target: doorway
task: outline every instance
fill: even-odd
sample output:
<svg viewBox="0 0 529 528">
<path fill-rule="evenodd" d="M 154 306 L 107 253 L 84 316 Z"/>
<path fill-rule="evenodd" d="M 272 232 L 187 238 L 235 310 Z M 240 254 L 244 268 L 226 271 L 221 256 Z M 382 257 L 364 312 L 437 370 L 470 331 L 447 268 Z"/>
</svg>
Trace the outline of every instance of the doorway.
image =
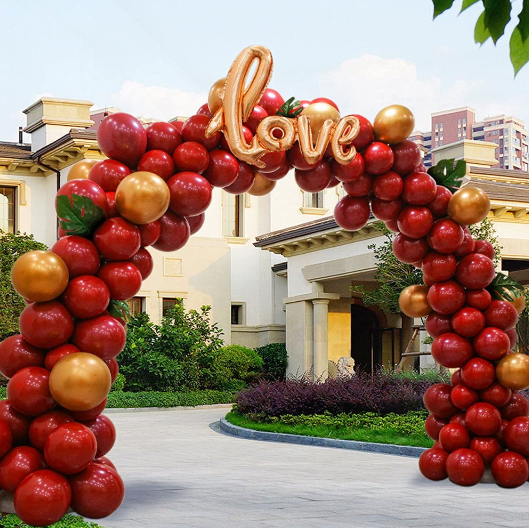
<svg viewBox="0 0 529 528">
<path fill-rule="evenodd" d="M 353 304 L 351 307 L 351 356 L 355 361 L 355 369 L 357 372 L 362 371 L 373 374 L 382 363 L 382 336 L 380 331 L 378 319 L 374 312 L 364 306 Z"/>
</svg>

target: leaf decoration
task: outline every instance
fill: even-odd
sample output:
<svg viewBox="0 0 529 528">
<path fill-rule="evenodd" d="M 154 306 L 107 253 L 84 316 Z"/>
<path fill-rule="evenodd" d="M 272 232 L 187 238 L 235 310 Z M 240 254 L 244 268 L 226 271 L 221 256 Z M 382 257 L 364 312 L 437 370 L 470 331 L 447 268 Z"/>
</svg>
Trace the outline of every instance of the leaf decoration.
<svg viewBox="0 0 529 528">
<path fill-rule="evenodd" d="M 455 0 L 433 0 L 434 8 L 434 13 L 433 17 L 434 19 L 445 11 L 451 8 Z"/>
<path fill-rule="evenodd" d="M 87 197 L 73 194 L 71 197 L 63 195 L 57 197 L 57 214 L 60 220 L 60 225 L 62 229 L 70 235 L 76 235 L 85 237 L 89 237 L 95 229 L 105 218 L 105 213 L 101 207 L 95 205 L 93 201 Z"/>
<path fill-rule="evenodd" d="M 108 312 L 114 317 L 121 318 L 128 322 L 130 321 L 131 317 L 130 311 L 130 307 L 126 301 L 115 300 L 111 300 L 108 308 Z"/>
<path fill-rule="evenodd" d="M 463 0 L 461 9 L 460 13 L 461 13 L 479 1 L 480 0 Z"/>
<path fill-rule="evenodd" d="M 486 12 L 484 10 L 476 22 L 474 33 L 474 38 L 476 43 L 482 44 L 491 37 L 490 32 L 485 23 L 485 16 Z"/>
<path fill-rule="evenodd" d="M 441 185 L 447 188 L 452 192 L 456 192 L 461 186 L 463 178 L 466 173 L 466 162 L 463 160 L 448 159 L 446 160 L 442 160 L 428 169 L 428 173 L 433 177 L 438 185 Z"/>
<path fill-rule="evenodd" d="M 498 272 L 495 278 L 487 288 L 491 295 L 494 299 L 512 301 L 524 294 L 524 287 L 514 279 L 502 273 Z"/>
<path fill-rule="evenodd" d="M 485 9 L 484 23 L 490 34 L 495 44 L 496 44 L 498 40 L 504 33 L 507 25 L 511 17 L 511 8 L 512 10 L 511 0 L 483 0 L 483 2 Z"/>
<path fill-rule="evenodd" d="M 510 41 L 510 59 L 515 71 L 515 76 L 526 63 L 529 62 L 529 0 L 524 0 L 522 11 L 518 14 L 519 22 L 513 31 Z"/>
<path fill-rule="evenodd" d="M 300 106 L 300 101 L 294 97 L 290 97 L 280 108 L 275 114 L 283 117 L 292 118 L 296 117 L 303 111 L 303 107 Z"/>
</svg>

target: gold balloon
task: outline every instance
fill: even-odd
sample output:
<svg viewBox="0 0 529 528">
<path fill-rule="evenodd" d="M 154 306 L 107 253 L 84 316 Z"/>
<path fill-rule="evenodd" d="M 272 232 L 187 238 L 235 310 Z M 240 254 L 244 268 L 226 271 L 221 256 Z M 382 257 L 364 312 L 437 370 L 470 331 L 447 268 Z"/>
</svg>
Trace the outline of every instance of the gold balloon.
<svg viewBox="0 0 529 528">
<path fill-rule="evenodd" d="M 51 394 L 58 404 L 71 411 L 86 411 L 92 409 L 98 405 L 106 398 L 111 387 L 111 375 L 109 369 L 103 360 L 93 354 L 78 352 L 63 357 L 52 369 L 49 380 Z"/>
<path fill-rule="evenodd" d="M 27 253 L 18 258 L 11 270 L 11 280 L 14 287 L 17 292 L 28 301 L 37 302 L 43 302 L 52 300 L 59 296 L 67 286 L 69 278 L 68 268 L 62 259 L 53 252 L 36 250 Z"/>
<path fill-rule="evenodd" d="M 505 356 L 498 364 L 496 368 L 496 375 L 501 385 L 512 390 L 523 390 L 529 387 L 529 356 L 521 353 L 513 353 Z"/>
<path fill-rule="evenodd" d="M 222 100 L 220 96 L 224 89 L 226 82 L 226 78 L 222 78 L 218 80 L 211 86 L 208 97 L 208 105 L 210 113 L 213 115 L 222 107 Z"/>
<path fill-rule="evenodd" d="M 263 196 L 269 194 L 275 187 L 277 182 L 267 179 L 257 171 L 255 173 L 255 179 L 253 184 L 251 188 L 247 192 L 254 196 Z"/>
<path fill-rule="evenodd" d="M 167 211 L 170 200 L 170 192 L 168 187 L 164 180 L 154 173 L 143 171 L 139 171 L 126 176 L 120 183 L 116 190 L 115 202 L 117 210 L 123 217 L 132 222 L 138 224 L 146 224 L 157 220 Z"/>
<path fill-rule="evenodd" d="M 337 109 L 328 103 L 319 102 L 311 104 L 304 108 L 300 115 L 308 117 L 310 129 L 312 133 L 313 144 L 316 141 L 322 127 L 327 120 L 331 120 L 336 125 L 340 120 L 340 115 Z"/>
<path fill-rule="evenodd" d="M 403 313 L 409 317 L 416 318 L 425 317 L 431 313 L 432 309 L 429 304 L 427 299 L 428 287 L 424 285 L 413 285 L 405 288 L 401 293 L 399 297 L 399 305 Z"/>
<path fill-rule="evenodd" d="M 454 193 L 449 202 L 448 207 L 448 216 L 455 222 L 461 225 L 470 225 L 479 222 L 488 216 L 490 209 L 490 200 L 487 194 L 479 188 L 466 186 Z"/>
<path fill-rule="evenodd" d="M 67 180 L 68 181 L 79 179 L 88 179 L 91 168 L 101 160 L 88 160 L 83 160 L 76 163 L 71 167 L 68 173 Z"/>
<path fill-rule="evenodd" d="M 391 144 L 399 143 L 407 139 L 413 131 L 415 127 L 415 118 L 410 109 L 402 105 L 395 104 L 386 107 L 379 112 L 375 118 L 373 125 L 375 138 L 380 141 Z"/>
<path fill-rule="evenodd" d="M 509 301 L 514 307 L 519 315 L 521 314 L 524 309 L 525 309 L 526 305 L 525 297 L 523 295 L 519 297 L 518 297 L 513 301 Z"/>
</svg>

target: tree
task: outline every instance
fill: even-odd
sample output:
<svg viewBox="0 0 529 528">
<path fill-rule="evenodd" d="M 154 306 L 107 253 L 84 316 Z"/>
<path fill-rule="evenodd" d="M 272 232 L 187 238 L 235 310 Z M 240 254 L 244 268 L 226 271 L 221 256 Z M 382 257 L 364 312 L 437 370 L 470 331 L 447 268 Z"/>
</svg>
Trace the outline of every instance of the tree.
<svg viewBox="0 0 529 528">
<path fill-rule="evenodd" d="M 476 43 L 482 44 L 492 37 L 494 44 L 505 34 L 505 29 L 512 16 L 512 9 L 514 2 L 510 0 L 481 0 L 484 8 L 476 23 L 474 31 L 474 38 Z M 529 0 L 523 0 L 521 10 L 518 15 L 518 23 L 510 36 L 510 58 L 516 75 L 529 60 Z M 438 16 L 452 7 L 456 0 L 432 0 L 434 7 L 434 19 Z M 460 13 L 478 2 L 480 0 L 463 0 Z"/>
<path fill-rule="evenodd" d="M 10 336 L 18 333 L 18 323 L 19 315 L 26 305 L 22 297 L 16 292 L 12 286 L 10 278 L 11 269 L 16 260 L 24 253 L 35 250 L 46 250 L 47 246 L 34 240 L 33 235 L 6 233 L 0 230 L 0 305 L 2 308 L 0 314 L 0 341 Z"/>
</svg>

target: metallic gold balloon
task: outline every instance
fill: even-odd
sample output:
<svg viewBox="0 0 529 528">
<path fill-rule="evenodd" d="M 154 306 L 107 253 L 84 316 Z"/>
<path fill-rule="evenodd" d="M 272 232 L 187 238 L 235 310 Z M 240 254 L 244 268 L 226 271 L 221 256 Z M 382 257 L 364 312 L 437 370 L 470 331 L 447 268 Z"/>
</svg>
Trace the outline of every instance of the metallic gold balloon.
<svg viewBox="0 0 529 528">
<path fill-rule="evenodd" d="M 514 307 L 519 315 L 521 314 L 524 309 L 525 309 L 526 305 L 525 297 L 523 295 L 519 297 L 518 297 L 513 301 L 509 301 Z"/>
<path fill-rule="evenodd" d="M 78 162 L 73 165 L 70 169 L 68 173 L 67 180 L 69 181 L 79 179 L 88 179 L 91 168 L 101 160 L 91 160 L 87 159 Z"/>
<path fill-rule="evenodd" d="M 328 103 L 319 102 L 311 104 L 304 108 L 300 115 L 308 117 L 310 128 L 312 133 L 313 145 L 318 136 L 324 124 L 327 120 L 331 120 L 332 123 L 337 124 L 340 120 L 340 115 L 337 109 Z"/>
<path fill-rule="evenodd" d="M 147 224 L 159 219 L 167 211 L 170 200 L 170 192 L 168 187 L 164 180 L 154 173 L 143 171 L 139 171 L 126 176 L 120 183 L 116 191 L 115 201 L 117 210 L 123 217 L 132 222 L 138 224 Z"/>
<path fill-rule="evenodd" d="M 415 118 L 410 109 L 402 105 L 395 104 L 386 107 L 379 112 L 375 118 L 373 125 L 375 138 L 380 141 L 391 144 L 399 143 L 407 139 L 413 131 L 415 127 Z"/>
<path fill-rule="evenodd" d="M 529 387 L 529 356 L 521 353 L 513 353 L 507 355 L 501 359 L 496 368 L 496 375 L 501 385 L 512 390 L 522 390 Z"/>
<path fill-rule="evenodd" d="M 226 82 L 226 78 L 221 78 L 214 83 L 210 89 L 208 97 L 208 106 L 211 114 L 214 115 L 222 106 L 222 98 L 219 96 L 223 93 Z"/>
<path fill-rule="evenodd" d="M 448 216 L 455 222 L 461 225 L 470 225 L 479 222 L 488 216 L 490 209 L 490 200 L 487 194 L 481 189 L 474 187 L 466 186 L 454 193 L 449 202 L 448 207 Z"/>
<path fill-rule="evenodd" d="M 403 313 L 409 317 L 416 318 L 425 317 L 431 313 L 432 309 L 429 304 L 427 299 L 428 287 L 424 285 L 413 285 L 405 288 L 401 293 L 399 297 L 399 305 Z"/>
<path fill-rule="evenodd" d="M 254 196 L 263 196 L 268 194 L 275 188 L 277 181 L 272 181 L 267 179 L 257 171 L 255 173 L 255 179 L 253 184 L 251 188 L 247 192 Z"/>
<path fill-rule="evenodd" d="M 68 268 L 62 259 L 53 252 L 36 250 L 27 253 L 18 258 L 11 270 L 11 280 L 14 287 L 17 292 L 28 301 L 37 302 L 43 302 L 52 300 L 61 295 L 68 283 L 69 277 Z"/>
<path fill-rule="evenodd" d="M 101 403 L 107 396 L 111 386 L 111 375 L 108 367 L 103 360 L 93 354 L 78 352 L 63 357 L 52 369 L 49 380 L 51 394 L 58 404 L 71 411 L 86 411 L 92 409 Z"/>
</svg>

